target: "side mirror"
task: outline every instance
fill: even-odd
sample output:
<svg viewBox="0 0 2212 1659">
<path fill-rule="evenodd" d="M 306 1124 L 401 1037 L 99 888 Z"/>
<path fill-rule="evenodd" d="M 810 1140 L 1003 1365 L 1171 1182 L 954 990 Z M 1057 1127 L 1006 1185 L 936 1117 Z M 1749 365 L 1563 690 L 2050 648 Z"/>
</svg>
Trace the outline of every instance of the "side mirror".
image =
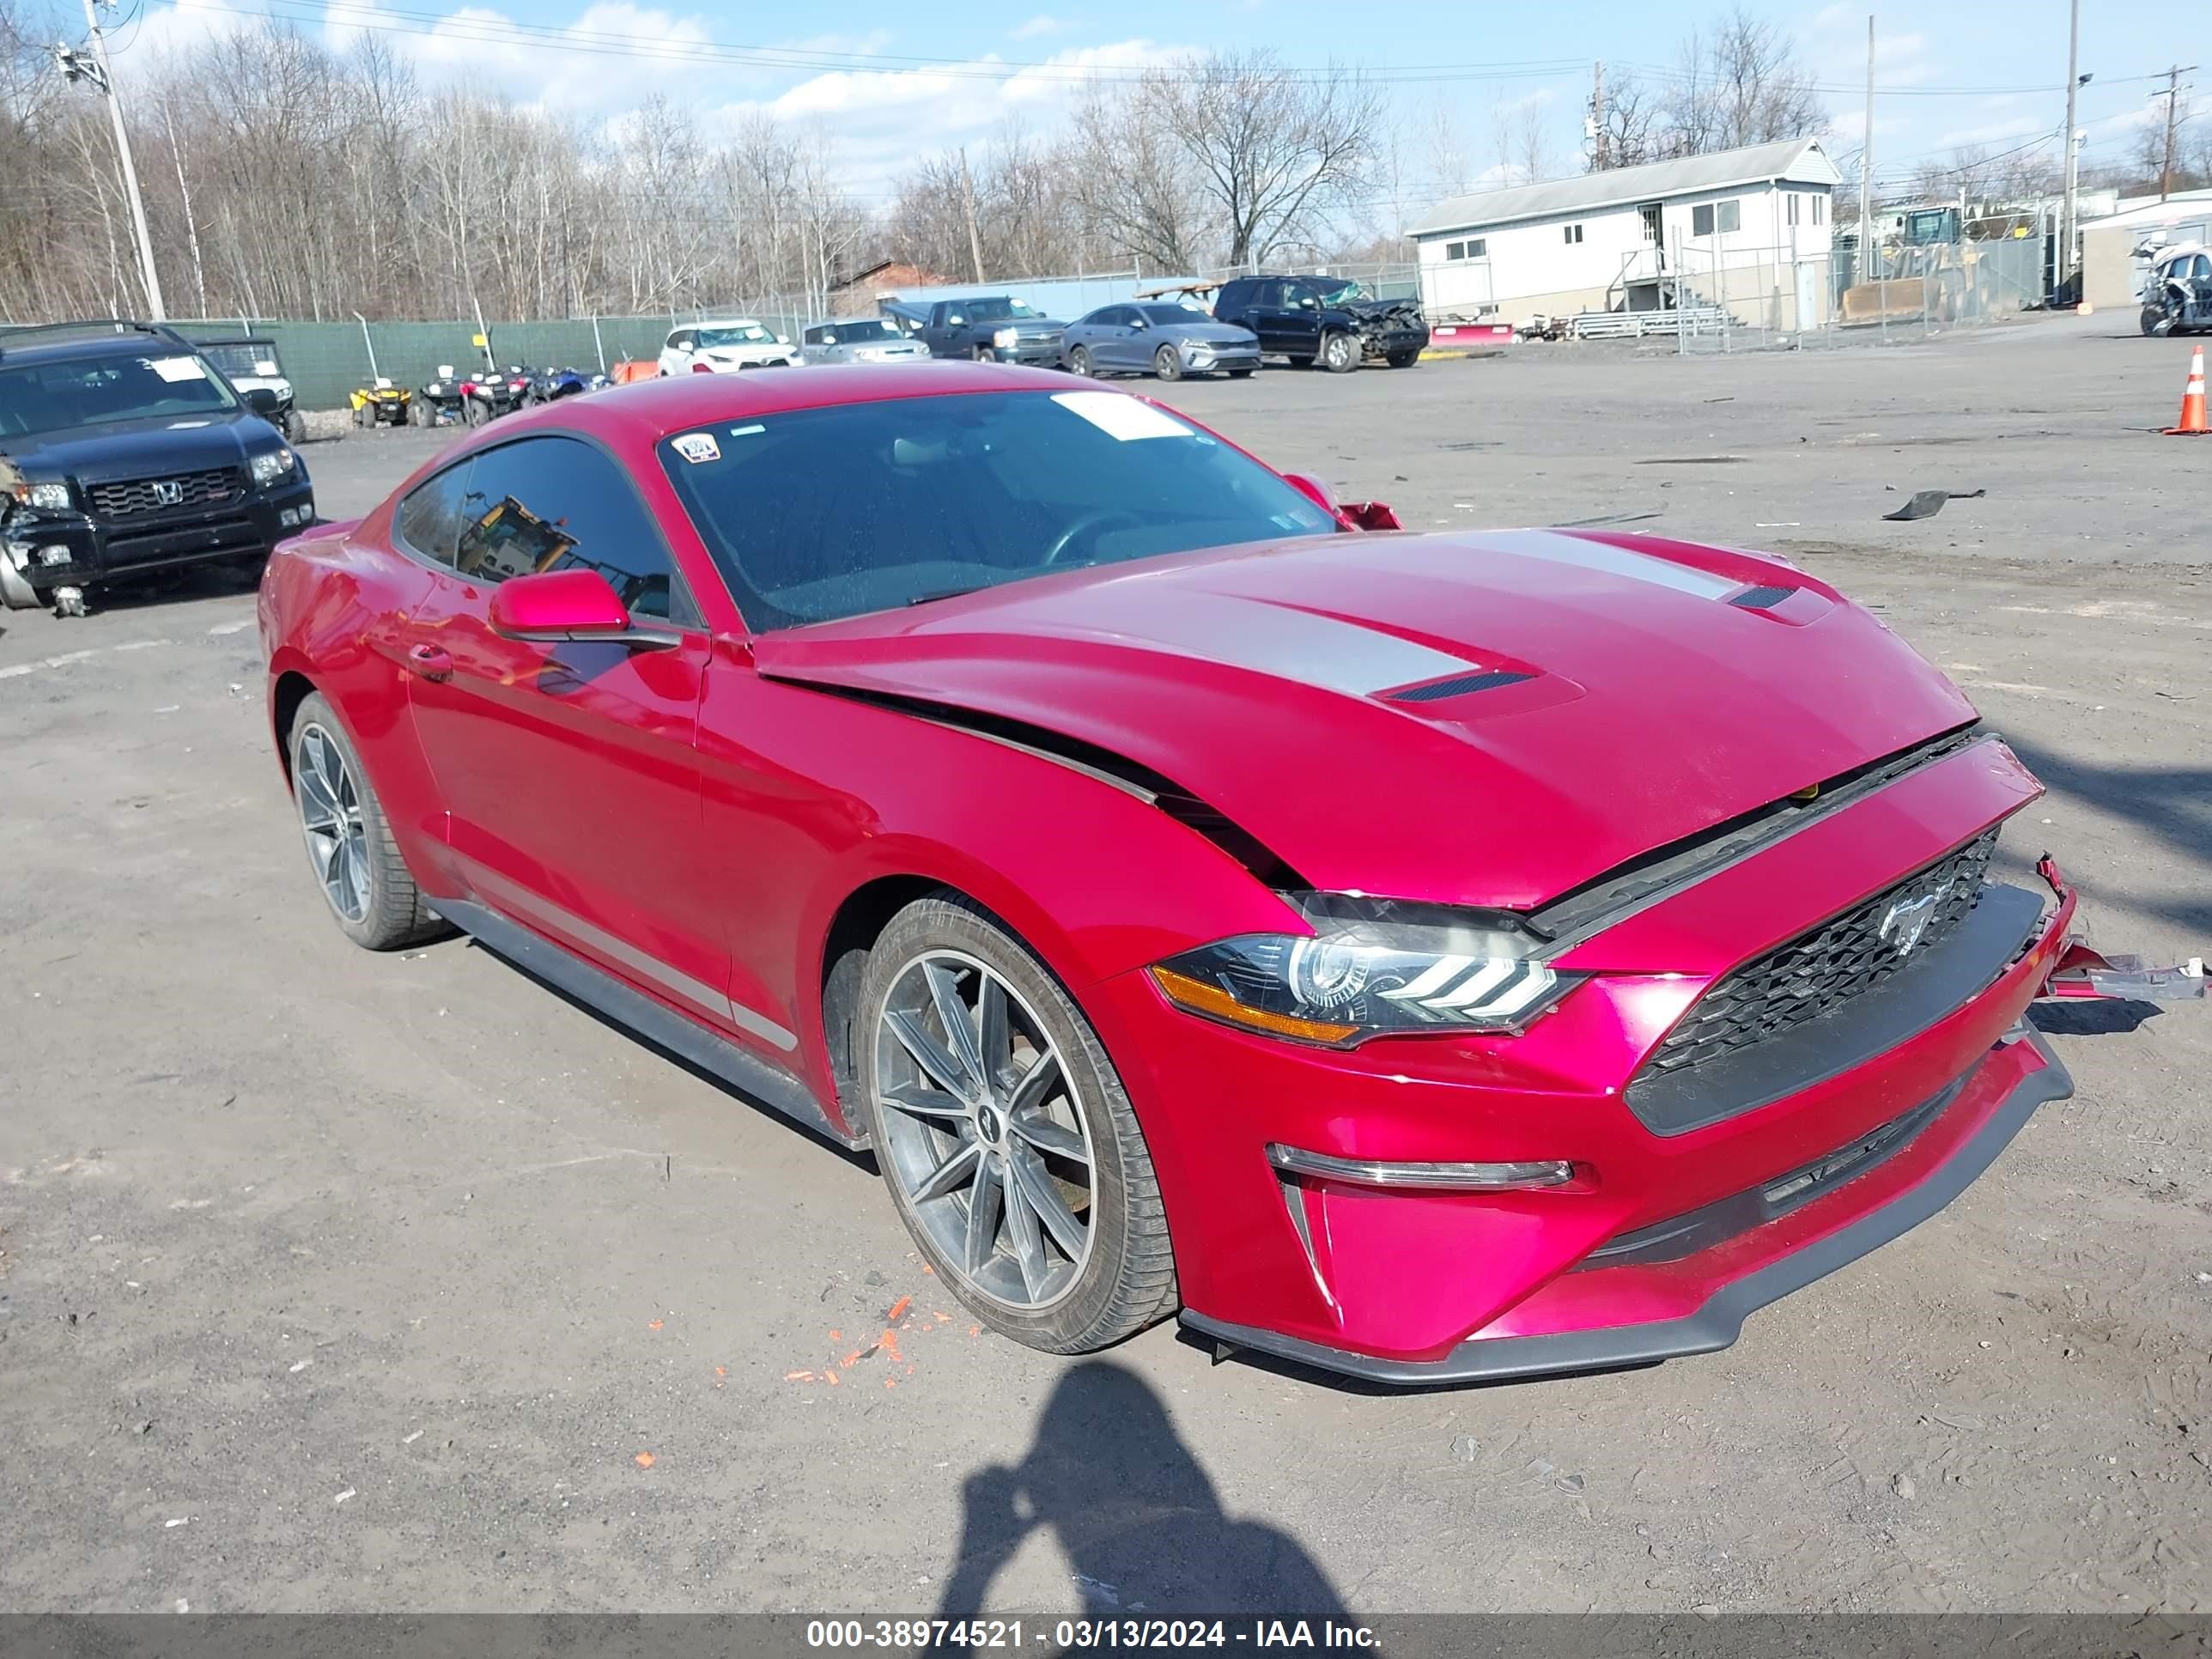
<svg viewBox="0 0 2212 1659">
<path fill-rule="evenodd" d="M 1336 500 L 1326 485 L 1307 475 L 1300 474 L 1285 474 L 1284 480 L 1334 517 L 1341 517 Z"/>
<path fill-rule="evenodd" d="M 282 401 L 273 389 L 264 387 L 252 387 L 244 390 L 241 396 L 247 407 L 264 418 L 276 418 L 281 416 Z"/>
<path fill-rule="evenodd" d="M 1360 530 L 1372 532 L 1402 530 L 1401 522 L 1390 507 L 1378 501 L 1346 504 L 1340 510 L 1340 516 L 1354 524 Z"/>
<path fill-rule="evenodd" d="M 438 378 L 443 380 L 449 380 L 453 379 L 455 370 L 452 364 L 441 364 L 437 371 Z"/>
<path fill-rule="evenodd" d="M 551 642 L 598 641 L 647 649 L 670 648 L 681 641 L 675 631 L 639 628 L 609 582 L 595 570 L 573 569 L 532 574 L 511 579 L 493 589 L 489 617 L 493 631 L 509 639 Z"/>
<path fill-rule="evenodd" d="M 1145 331 L 1150 327 L 1149 322 L 1140 313 L 1133 317 L 1131 326 L 1139 331 Z"/>
</svg>

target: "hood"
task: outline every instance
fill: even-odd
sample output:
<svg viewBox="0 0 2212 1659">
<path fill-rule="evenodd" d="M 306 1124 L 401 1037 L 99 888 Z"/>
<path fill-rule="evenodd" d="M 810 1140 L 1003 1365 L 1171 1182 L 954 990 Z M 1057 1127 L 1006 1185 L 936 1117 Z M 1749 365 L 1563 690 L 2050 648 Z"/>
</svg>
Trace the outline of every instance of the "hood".
<svg viewBox="0 0 2212 1659">
<path fill-rule="evenodd" d="M 1364 299 L 1341 301 L 1333 307 L 1364 320 L 1401 322 L 1410 325 L 1424 323 L 1425 319 L 1419 301 L 1411 298 L 1389 300 Z"/>
<path fill-rule="evenodd" d="M 1037 727 L 1137 762 L 1222 813 L 1316 886 L 1449 903 L 1531 908 L 1640 855 L 1972 720 L 1961 694 L 1871 615 L 1797 571 L 1746 555 L 1635 536 L 1522 530 L 1478 535 L 1343 533 L 1036 579 L 957 599 L 763 636 L 754 643 L 760 670 L 773 678 L 911 698 Z"/>
<path fill-rule="evenodd" d="M 229 465 L 243 465 L 247 455 L 277 447 L 282 435 L 263 418 L 248 413 L 185 420 L 169 418 L 105 423 L 33 437 L 8 439 L 2 447 L 28 478 L 75 477 L 88 483 L 131 479 Z"/>
<path fill-rule="evenodd" d="M 761 342 L 728 346 L 719 346 L 702 349 L 698 355 L 713 361 L 741 361 L 764 356 L 781 356 L 788 354 L 793 349 L 787 345 L 773 342 Z"/>
<path fill-rule="evenodd" d="M 1238 325 L 1220 323 L 1201 319 L 1195 321 L 1158 325 L 1162 331 L 1186 341 L 1228 345 L 1254 343 L 1257 337 L 1251 331 Z"/>
</svg>

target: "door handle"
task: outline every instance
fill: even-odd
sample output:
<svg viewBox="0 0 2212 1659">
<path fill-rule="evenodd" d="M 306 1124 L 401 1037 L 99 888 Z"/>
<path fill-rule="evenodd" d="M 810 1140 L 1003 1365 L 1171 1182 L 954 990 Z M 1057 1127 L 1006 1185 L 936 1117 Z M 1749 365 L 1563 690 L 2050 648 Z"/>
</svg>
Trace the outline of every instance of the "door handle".
<svg viewBox="0 0 2212 1659">
<path fill-rule="evenodd" d="M 437 645 L 421 642 L 409 648 L 404 659 L 404 665 L 411 672 L 428 680 L 441 682 L 450 679 L 453 671 L 453 663 L 449 653 Z"/>
</svg>

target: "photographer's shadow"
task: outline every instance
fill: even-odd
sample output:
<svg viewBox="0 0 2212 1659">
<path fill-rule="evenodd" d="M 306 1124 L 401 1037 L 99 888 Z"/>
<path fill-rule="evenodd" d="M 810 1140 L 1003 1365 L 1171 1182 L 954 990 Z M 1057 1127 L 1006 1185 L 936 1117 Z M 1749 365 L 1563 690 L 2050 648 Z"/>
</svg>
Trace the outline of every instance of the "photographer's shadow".
<svg viewBox="0 0 2212 1659">
<path fill-rule="evenodd" d="M 1039 1418 L 1032 1446 L 1019 1465 L 979 1469 L 964 1482 L 963 1537 L 937 1616 L 959 1621 L 986 1613 L 994 1580 L 1036 1528 L 1049 1528 L 1068 1563 L 1087 1618 L 1209 1618 L 1243 1614 L 1311 1619 L 1350 1617 L 1328 1578 L 1294 1539 L 1269 1524 L 1226 1515 L 1211 1480 L 1179 1440 L 1158 1398 L 1143 1379 L 1117 1364 L 1090 1360 L 1064 1374 Z"/>
</svg>

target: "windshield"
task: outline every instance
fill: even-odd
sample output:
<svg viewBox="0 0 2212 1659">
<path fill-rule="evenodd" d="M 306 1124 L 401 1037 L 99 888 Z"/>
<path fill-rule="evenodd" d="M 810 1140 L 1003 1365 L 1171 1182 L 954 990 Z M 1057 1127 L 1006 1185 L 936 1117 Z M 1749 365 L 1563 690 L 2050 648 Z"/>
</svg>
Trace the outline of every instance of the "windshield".
<svg viewBox="0 0 2212 1659">
<path fill-rule="evenodd" d="M 905 337 L 884 319 L 877 319 L 836 324 L 823 331 L 823 343 L 829 344 L 870 343 L 900 340 Z"/>
<path fill-rule="evenodd" d="M 1004 320 L 1036 318 L 1042 314 L 1018 299 L 1000 297 L 972 300 L 965 302 L 965 313 L 970 320 Z"/>
<path fill-rule="evenodd" d="M 1115 392 L 980 393 L 902 398 L 785 412 L 677 434 L 661 444 L 663 464 L 750 626 L 761 632 L 883 610 L 1063 570 L 1200 548 L 1334 532 L 1336 522 L 1302 493 L 1241 453 L 1146 403 Z M 792 487 L 791 480 L 835 480 L 834 487 Z"/>
<path fill-rule="evenodd" d="M 1170 304 L 1148 304 L 1136 307 L 1149 322 L 1163 325 L 1177 325 L 1194 322 L 1212 320 L 1208 314 L 1194 307 Z"/>
<path fill-rule="evenodd" d="M 91 357 L 53 360 L 0 369 L 0 437 L 45 434 L 102 423 L 171 417 L 185 419 L 224 412 L 238 407 L 230 392 L 197 356 L 184 355 L 127 356 L 110 353 Z"/>
<path fill-rule="evenodd" d="M 696 345 L 700 348 L 717 348 L 751 343 L 771 343 L 774 337 L 770 331 L 756 322 L 725 327 L 702 327 L 696 331 Z"/>
<path fill-rule="evenodd" d="M 1371 295 L 1362 283 L 1353 280 L 1325 290 L 1321 295 L 1323 305 L 1338 305 L 1346 301 L 1370 299 Z"/>
<path fill-rule="evenodd" d="M 272 345 L 265 342 L 231 342 L 201 345 L 200 356 L 233 381 L 241 378 L 273 378 L 282 374 Z"/>
</svg>

